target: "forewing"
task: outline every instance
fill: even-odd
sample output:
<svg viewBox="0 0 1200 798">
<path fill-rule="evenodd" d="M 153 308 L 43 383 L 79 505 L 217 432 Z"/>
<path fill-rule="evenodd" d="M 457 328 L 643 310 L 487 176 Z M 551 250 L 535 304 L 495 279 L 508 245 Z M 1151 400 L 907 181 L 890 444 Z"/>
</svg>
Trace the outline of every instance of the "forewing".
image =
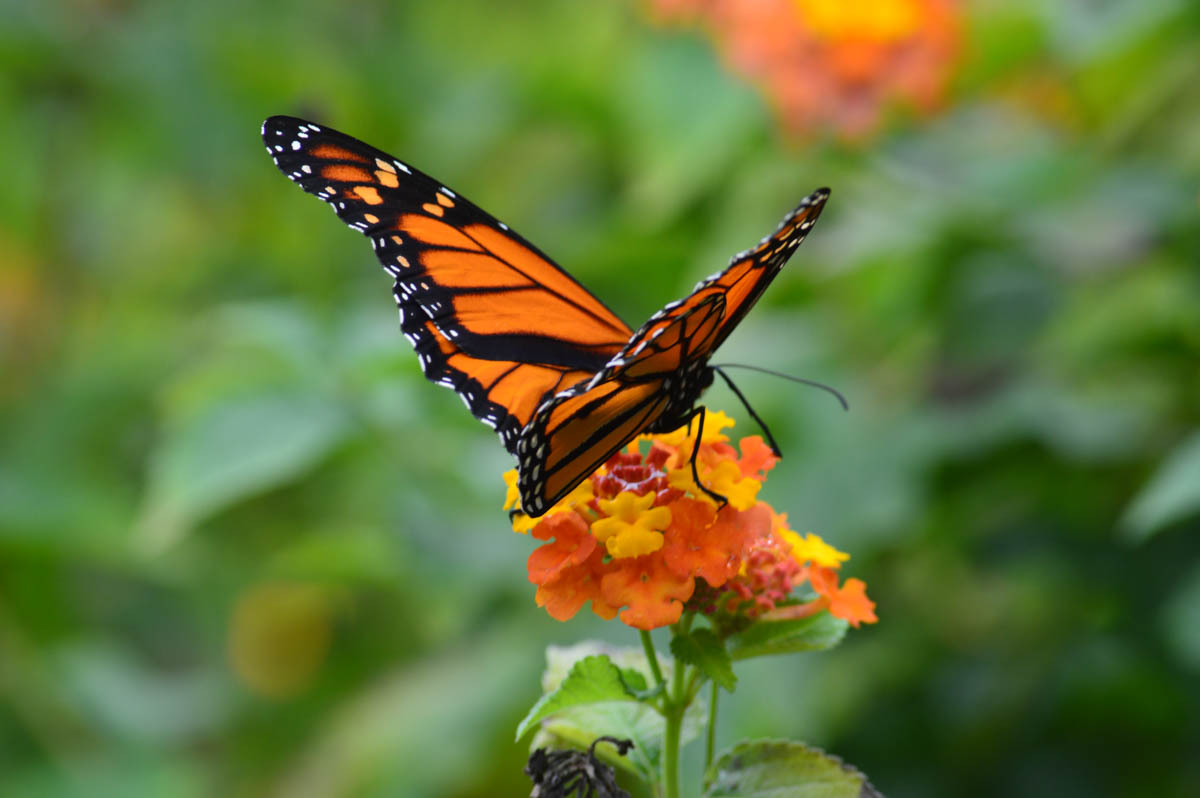
<svg viewBox="0 0 1200 798">
<path fill-rule="evenodd" d="M 726 308 L 725 317 L 711 344 L 710 352 L 718 347 L 733 330 L 759 298 L 807 235 L 819 216 L 830 194 L 829 188 L 821 188 L 810 194 L 780 222 L 774 233 L 762 239 L 758 245 L 734 256 L 726 269 L 698 283 L 691 296 L 713 289 L 723 292 Z"/>
<path fill-rule="evenodd" d="M 305 191 L 327 201 L 346 224 L 368 237 L 382 266 L 395 280 L 394 290 L 405 334 L 417 349 L 428 379 L 456 389 L 476 416 L 498 429 L 511 452 L 515 436 L 544 396 L 593 375 L 627 343 L 632 331 L 611 310 L 529 242 L 463 197 L 394 157 L 340 132 L 296 118 L 275 115 L 263 123 L 263 139 L 278 168 Z"/>
</svg>

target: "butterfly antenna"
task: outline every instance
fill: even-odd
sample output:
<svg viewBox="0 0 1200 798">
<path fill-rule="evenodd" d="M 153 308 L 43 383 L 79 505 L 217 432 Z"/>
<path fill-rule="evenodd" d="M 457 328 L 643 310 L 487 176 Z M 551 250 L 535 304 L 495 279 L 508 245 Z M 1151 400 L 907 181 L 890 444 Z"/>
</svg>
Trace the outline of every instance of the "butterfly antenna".
<svg viewBox="0 0 1200 798">
<path fill-rule="evenodd" d="M 719 366 L 713 366 L 714 370 L 723 380 L 739 399 L 752 417 L 761 428 L 767 439 L 772 451 L 776 457 L 782 457 L 782 453 L 778 445 L 766 424 L 754 410 L 744 395 Z"/>
<path fill-rule="evenodd" d="M 760 372 L 819 389 L 827 392 L 834 396 L 847 412 L 850 408 L 848 402 L 842 393 L 830 386 L 816 381 L 798 377 L 781 372 L 766 368 L 744 364 L 731 363 L 711 366 L 726 380 L 732 389 L 732 384 L 722 370 L 728 368 L 740 368 Z M 741 399 L 741 394 L 734 388 L 735 392 Z"/>
</svg>

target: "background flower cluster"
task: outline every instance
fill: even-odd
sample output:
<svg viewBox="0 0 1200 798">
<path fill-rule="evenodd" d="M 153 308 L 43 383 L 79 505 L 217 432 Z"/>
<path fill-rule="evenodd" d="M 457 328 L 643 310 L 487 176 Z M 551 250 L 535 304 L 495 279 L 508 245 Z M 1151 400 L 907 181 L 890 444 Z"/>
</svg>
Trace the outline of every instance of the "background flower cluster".
<svg viewBox="0 0 1200 798">
<path fill-rule="evenodd" d="M 963 11 L 958 0 L 686 0 L 650 0 L 655 17 L 664 22 L 703 24 L 730 66 L 762 86 L 786 130 L 794 136 L 808 136 L 827 127 L 846 140 L 861 139 L 878 129 L 888 111 L 898 108 L 924 115 L 942 106 L 963 46 Z"/>
</svg>

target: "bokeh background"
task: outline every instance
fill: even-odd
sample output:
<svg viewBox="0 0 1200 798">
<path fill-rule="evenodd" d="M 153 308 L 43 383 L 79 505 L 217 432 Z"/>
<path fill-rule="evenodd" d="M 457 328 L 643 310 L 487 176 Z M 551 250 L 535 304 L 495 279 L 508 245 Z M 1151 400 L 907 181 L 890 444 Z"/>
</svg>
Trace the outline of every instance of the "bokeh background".
<svg viewBox="0 0 1200 798">
<path fill-rule="evenodd" d="M 275 171 L 258 138 L 264 116 L 292 112 L 343 129 L 417 165 L 500 216 L 559 260 L 634 325 L 764 235 L 799 198 L 821 184 L 835 189 L 821 224 L 719 356 L 833 383 L 853 404 L 846 415 L 824 394 L 751 373 L 738 380 L 786 451 L 765 494 L 802 531 L 815 531 L 853 554 L 846 573 L 866 579 L 881 619 L 833 652 L 747 663 L 738 694 L 722 705 L 718 745 L 747 736 L 792 736 L 822 746 L 863 769 L 887 796 L 1200 796 L 1200 9 L 1186 0 L 1043 2 L 1039 0 L 688 0 L 500 3 L 21 1 L 0 3 L 0 794 L 18 796 L 485 796 L 526 794 L 514 726 L 537 695 L 544 646 L 594 637 L 636 645 L 632 632 L 584 613 L 561 625 L 536 608 L 523 566 L 533 541 L 512 534 L 500 509 L 509 457 L 449 392 L 428 386 L 399 331 L 387 281 L 364 241 Z M 738 414 L 735 398 L 715 386 L 707 403 Z"/>
</svg>

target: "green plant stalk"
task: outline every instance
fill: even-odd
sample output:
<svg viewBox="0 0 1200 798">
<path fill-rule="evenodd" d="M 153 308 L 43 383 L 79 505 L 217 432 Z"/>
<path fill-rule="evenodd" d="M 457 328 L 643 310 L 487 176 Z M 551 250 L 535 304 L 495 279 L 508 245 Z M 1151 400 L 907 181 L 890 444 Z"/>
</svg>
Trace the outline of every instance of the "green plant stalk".
<svg viewBox="0 0 1200 798">
<path fill-rule="evenodd" d="M 714 757 L 715 739 L 715 729 L 717 717 L 717 706 L 719 694 L 719 687 L 716 681 L 711 681 L 711 694 L 706 739 L 705 766 L 705 773 L 710 768 Z"/>
<path fill-rule="evenodd" d="M 664 679 L 659 665 L 651 636 L 649 631 L 643 630 L 640 633 L 641 639 L 650 669 L 657 685 L 661 687 L 664 685 Z"/>
<path fill-rule="evenodd" d="M 685 682 L 685 674 L 686 666 L 676 660 L 673 664 L 671 686 L 664 696 L 663 707 L 665 722 L 663 768 L 663 778 L 665 798 L 679 798 L 679 759 L 682 723 L 686 711 L 694 697 L 689 684 Z M 694 618 L 694 613 L 685 613 L 679 622 L 671 627 L 672 636 L 687 635 Z M 649 635 L 643 632 L 644 641 L 649 640 Z"/>
<path fill-rule="evenodd" d="M 688 703 L 688 699 L 684 692 L 684 666 L 677 662 L 672 673 L 672 686 L 665 705 L 665 718 L 664 755 L 663 761 L 665 798 L 679 798 L 679 782 L 678 767 L 682 722 Z"/>
</svg>

